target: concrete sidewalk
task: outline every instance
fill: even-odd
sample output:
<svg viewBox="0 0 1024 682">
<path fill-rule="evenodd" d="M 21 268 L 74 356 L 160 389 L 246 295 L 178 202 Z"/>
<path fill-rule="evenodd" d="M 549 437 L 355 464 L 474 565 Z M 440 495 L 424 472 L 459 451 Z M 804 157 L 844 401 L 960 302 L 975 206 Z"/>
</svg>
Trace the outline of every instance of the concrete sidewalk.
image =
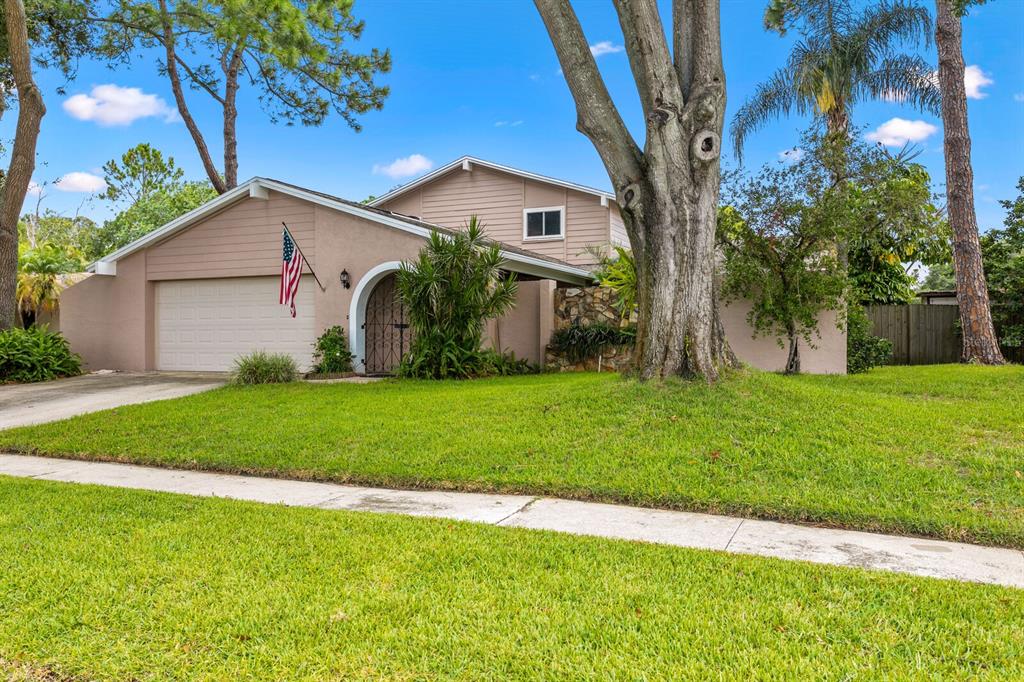
<svg viewBox="0 0 1024 682">
<path fill-rule="evenodd" d="M 0 474 L 4 475 L 214 497 L 330 509 L 381 512 L 434 517 L 638 541 L 899 572 L 925 576 L 1024 588 L 1024 551 L 906 537 L 821 528 L 721 516 L 534 497 L 451 492 L 395 490 L 157 468 L 130 465 L 0 454 Z"/>
</svg>

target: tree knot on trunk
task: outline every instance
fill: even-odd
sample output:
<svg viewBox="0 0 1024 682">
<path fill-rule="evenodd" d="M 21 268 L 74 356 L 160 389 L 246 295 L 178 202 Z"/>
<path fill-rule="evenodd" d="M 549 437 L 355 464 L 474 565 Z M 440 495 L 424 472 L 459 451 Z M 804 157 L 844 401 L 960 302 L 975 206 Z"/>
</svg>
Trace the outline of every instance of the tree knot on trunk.
<svg viewBox="0 0 1024 682">
<path fill-rule="evenodd" d="M 655 99 L 654 106 L 648 114 L 647 119 L 649 123 L 659 126 L 662 126 L 671 119 L 679 117 L 681 109 L 671 102 L 663 100 L 659 97 Z"/>
<path fill-rule="evenodd" d="M 691 146 L 691 152 L 694 158 L 699 161 L 704 163 L 708 163 L 712 162 L 718 158 L 720 151 L 720 136 L 714 131 L 705 129 L 696 133 L 692 139 Z"/>
</svg>

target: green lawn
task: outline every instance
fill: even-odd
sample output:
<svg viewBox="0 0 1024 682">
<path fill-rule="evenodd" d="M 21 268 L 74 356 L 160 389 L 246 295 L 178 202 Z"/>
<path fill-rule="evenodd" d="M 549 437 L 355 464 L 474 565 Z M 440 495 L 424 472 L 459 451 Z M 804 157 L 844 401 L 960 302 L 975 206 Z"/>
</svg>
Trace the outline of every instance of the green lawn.
<svg viewBox="0 0 1024 682">
<path fill-rule="evenodd" d="M 1024 591 L 766 559 L 444 521 L 284 507 L 0 477 L 0 668 L 43 671 L 90 680 L 458 679 L 668 679 L 1021 678 L 1024 674 Z"/>
<path fill-rule="evenodd" d="M 186 398 L 119 409 L 54 424 L 0 432 L 0 448 L 54 454 L 385 485 L 528 492 L 804 521 L 1022 547 L 1024 542 L 1024 367 L 935 366 L 881 369 L 856 377 L 786 376 L 754 372 L 742 373 L 715 387 L 687 384 L 643 385 L 608 374 L 546 375 L 448 383 L 392 381 L 368 385 L 295 385 L 224 389 Z"/>
</svg>

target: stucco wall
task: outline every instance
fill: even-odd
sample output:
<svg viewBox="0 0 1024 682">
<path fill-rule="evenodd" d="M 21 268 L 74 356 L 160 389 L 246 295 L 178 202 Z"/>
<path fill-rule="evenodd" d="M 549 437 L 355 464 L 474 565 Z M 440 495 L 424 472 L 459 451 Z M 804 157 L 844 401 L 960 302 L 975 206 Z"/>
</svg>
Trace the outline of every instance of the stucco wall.
<svg viewBox="0 0 1024 682">
<path fill-rule="evenodd" d="M 88 370 L 109 369 L 144 370 L 153 367 L 152 334 L 153 286 L 146 281 L 146 253 L 139 252 L 117 262 L 117 276 L 91 276 L 65 290 L 62 294 L 59 328 L 68 340 L 72 349 L 83 357 Z"/>
<path fill-rule="evenodd" d="M 745 317 L 750 309 L 750 302 L 740 301 L 722 307 L 722 318 L 728 342 L 740 361 L 757 368 L 772 371 L 780 371 L 785 368 L 788 347 L 779 345 L 777 337 L 755 336 Z M 567 326 L 576 318 L 585 323 L 595 322 L 614 323 L 620 318 L 613 305 L 615 299 L 599 287 L 571 287 L 556 290 L 554 306 L 556 328 Z M 813 347 L 801 339 L 800 344 L 801 370 L 806 373 L 823 374 L 846 374 L 846 332 L 836 326 L 836 313 L 826 312 L 819 317 L 819 337 L 814 338 Z"/>
</svg>

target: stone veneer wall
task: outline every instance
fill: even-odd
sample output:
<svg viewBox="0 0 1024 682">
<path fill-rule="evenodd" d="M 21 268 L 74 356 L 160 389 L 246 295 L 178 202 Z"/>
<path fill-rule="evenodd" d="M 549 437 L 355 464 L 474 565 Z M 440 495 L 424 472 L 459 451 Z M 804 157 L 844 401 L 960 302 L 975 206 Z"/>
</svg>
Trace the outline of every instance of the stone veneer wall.
<svg viewBox="0 0 1024 682">
<path fill-rule="evenodd" d="M 567 327 L 577 320 L 582 324 L 604 323 L 610 325 L 624 327 L 636 324 L 636 312 L 627 318 L 622 317 L 614 305 L 616 298 L 614 291 L 607 287 L 590 286 L 584 287 L 557 288 L 554 293 L 554 332 Z M 629 369 L 632 358 L 632 348 L 628 346 L 607 347 L 599 357 L 588 358 L 585 362 L 574 363 L 547 347 L 545 357 L 545 362 L 549 369 L 560 371 L 601 371 L 620 372 Z"/>
</svg>

